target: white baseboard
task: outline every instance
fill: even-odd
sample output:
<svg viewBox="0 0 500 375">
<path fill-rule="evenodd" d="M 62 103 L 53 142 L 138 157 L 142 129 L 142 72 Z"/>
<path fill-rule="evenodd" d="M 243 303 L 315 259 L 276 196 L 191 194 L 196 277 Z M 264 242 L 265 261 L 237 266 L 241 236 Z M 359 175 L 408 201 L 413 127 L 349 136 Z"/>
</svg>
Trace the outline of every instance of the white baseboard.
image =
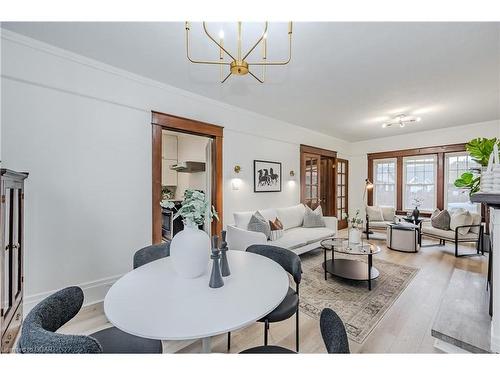
<svg viewBox="0 0 500 375">
<path fill-rule="evenodd" d="M 103 301 L 106 294 L 109 289 L 122 275 L 118 275 L 110 277 L 88 282 L 77 285 L 84 291 L 84 302 L 83 306 L 86 306 L 98 303 Z M 37 304 L 50 295 L 60 289 L 55 290 L 44 292 L 23 297 L 23 314 L 24 316 Z"/>
</svg>

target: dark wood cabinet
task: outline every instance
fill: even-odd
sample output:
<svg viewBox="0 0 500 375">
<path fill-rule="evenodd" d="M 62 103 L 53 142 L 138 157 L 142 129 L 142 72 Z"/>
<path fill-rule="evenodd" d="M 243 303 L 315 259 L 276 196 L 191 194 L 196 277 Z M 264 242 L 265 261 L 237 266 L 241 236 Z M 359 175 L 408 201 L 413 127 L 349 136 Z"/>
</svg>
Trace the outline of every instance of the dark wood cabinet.
<svg viewBox="0 0 500 375">
<path fill-rule="evenodd" d="M 1 194 L 0 219 L 1 246 L 0 251 L 0 319 L 1 349 L 2 353 L 10 352 L 22 322 L 22 305 L 24 285 L 24 247 L 23 234 L 24 212 L 24 181 L 27 177 L 28 173 L 20 173 L 5 169 L 0 169 L 0 190 Z"/>
</svg>

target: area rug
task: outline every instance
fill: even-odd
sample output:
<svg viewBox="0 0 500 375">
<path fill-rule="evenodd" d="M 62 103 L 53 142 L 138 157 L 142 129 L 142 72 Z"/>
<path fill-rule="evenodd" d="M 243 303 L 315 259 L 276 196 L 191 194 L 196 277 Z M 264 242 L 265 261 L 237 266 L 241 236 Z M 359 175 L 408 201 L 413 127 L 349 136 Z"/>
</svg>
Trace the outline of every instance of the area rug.
<svg viewBox="0 0 500 375">
<path fill-rule="evenodd" d="M 379 259 L 373 255 L 373 266 L 380 270 L 380 275 L 377 279 L 372 281 L 372 291 L 368 290 L 367 282 L 357 281 L 351 281 L 335 277 L 329 274 L 327 282 L 324 280 L 323 259 L 323 249 L 318 249 L 301 256 L 303 273 L 300 288 L 300 311 L 319 320 L 322 309 L 328 307 L 334 310 L 344 322 L 349 339 L 361 344 L 408 285 L 418 272 L 418 268 L 397 264 Z M 342 254 L 335 253 L 335 259 L 345 258 L 349 257 Z M 356 257 L 360 259 L 368 257 Z"/>
</svg>

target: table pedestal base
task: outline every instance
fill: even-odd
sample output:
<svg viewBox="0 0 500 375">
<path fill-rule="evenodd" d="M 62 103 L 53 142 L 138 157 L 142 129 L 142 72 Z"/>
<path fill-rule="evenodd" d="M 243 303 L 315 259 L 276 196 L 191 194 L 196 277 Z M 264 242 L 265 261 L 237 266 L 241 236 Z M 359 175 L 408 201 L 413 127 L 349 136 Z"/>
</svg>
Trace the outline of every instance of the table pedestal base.
<svg viewBox="0 0 500 375">
<path fill-rule="evenodd" d="M 333 260 L 328 260 L 322 264 L 325 271 L 332 275 L 351 280 L 369 281 L 369 289 L 371 289 L 371 283 L 370 281 L 378 277 L 380 273 L 375 267 L 371 266 L 371 267 L 366 263 L 360 261 L 349 259 L 337 259 Z M 370 277 L 368 277 L 368 269 L 370 269 Z"/>
</svg>

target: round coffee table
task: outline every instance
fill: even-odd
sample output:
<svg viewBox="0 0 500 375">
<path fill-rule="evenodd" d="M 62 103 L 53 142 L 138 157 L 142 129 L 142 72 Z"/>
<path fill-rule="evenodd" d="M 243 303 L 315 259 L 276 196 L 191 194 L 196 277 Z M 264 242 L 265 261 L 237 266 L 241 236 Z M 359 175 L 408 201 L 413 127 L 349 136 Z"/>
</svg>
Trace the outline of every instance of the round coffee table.
<svg viewBox="0 0 500 375">
<path fill-rule="evenodd" d="M 325 281 L 328 273 L 332 275 L 351 280 L 368 281 L 368 289 L 371 290 L 371 280 L 376 279 L 380 273 L 372 264 L 372 256 L 380 252 L 380 247 L 372 244 L 365 241 L 359 244 L 355 244 L 349 243 L 347 238 L 329 238 L 320 242 L 324 252 L 324 261 L 323 266 L 325 274 Z M 368 257 L 368 264 L 358 260 L 352 259 L 334 259 L 334 252 L 345 254 Z M 331 251 L 332 256 L 331 261 L 327 259 L 327 251 Z"/>
</svg>

